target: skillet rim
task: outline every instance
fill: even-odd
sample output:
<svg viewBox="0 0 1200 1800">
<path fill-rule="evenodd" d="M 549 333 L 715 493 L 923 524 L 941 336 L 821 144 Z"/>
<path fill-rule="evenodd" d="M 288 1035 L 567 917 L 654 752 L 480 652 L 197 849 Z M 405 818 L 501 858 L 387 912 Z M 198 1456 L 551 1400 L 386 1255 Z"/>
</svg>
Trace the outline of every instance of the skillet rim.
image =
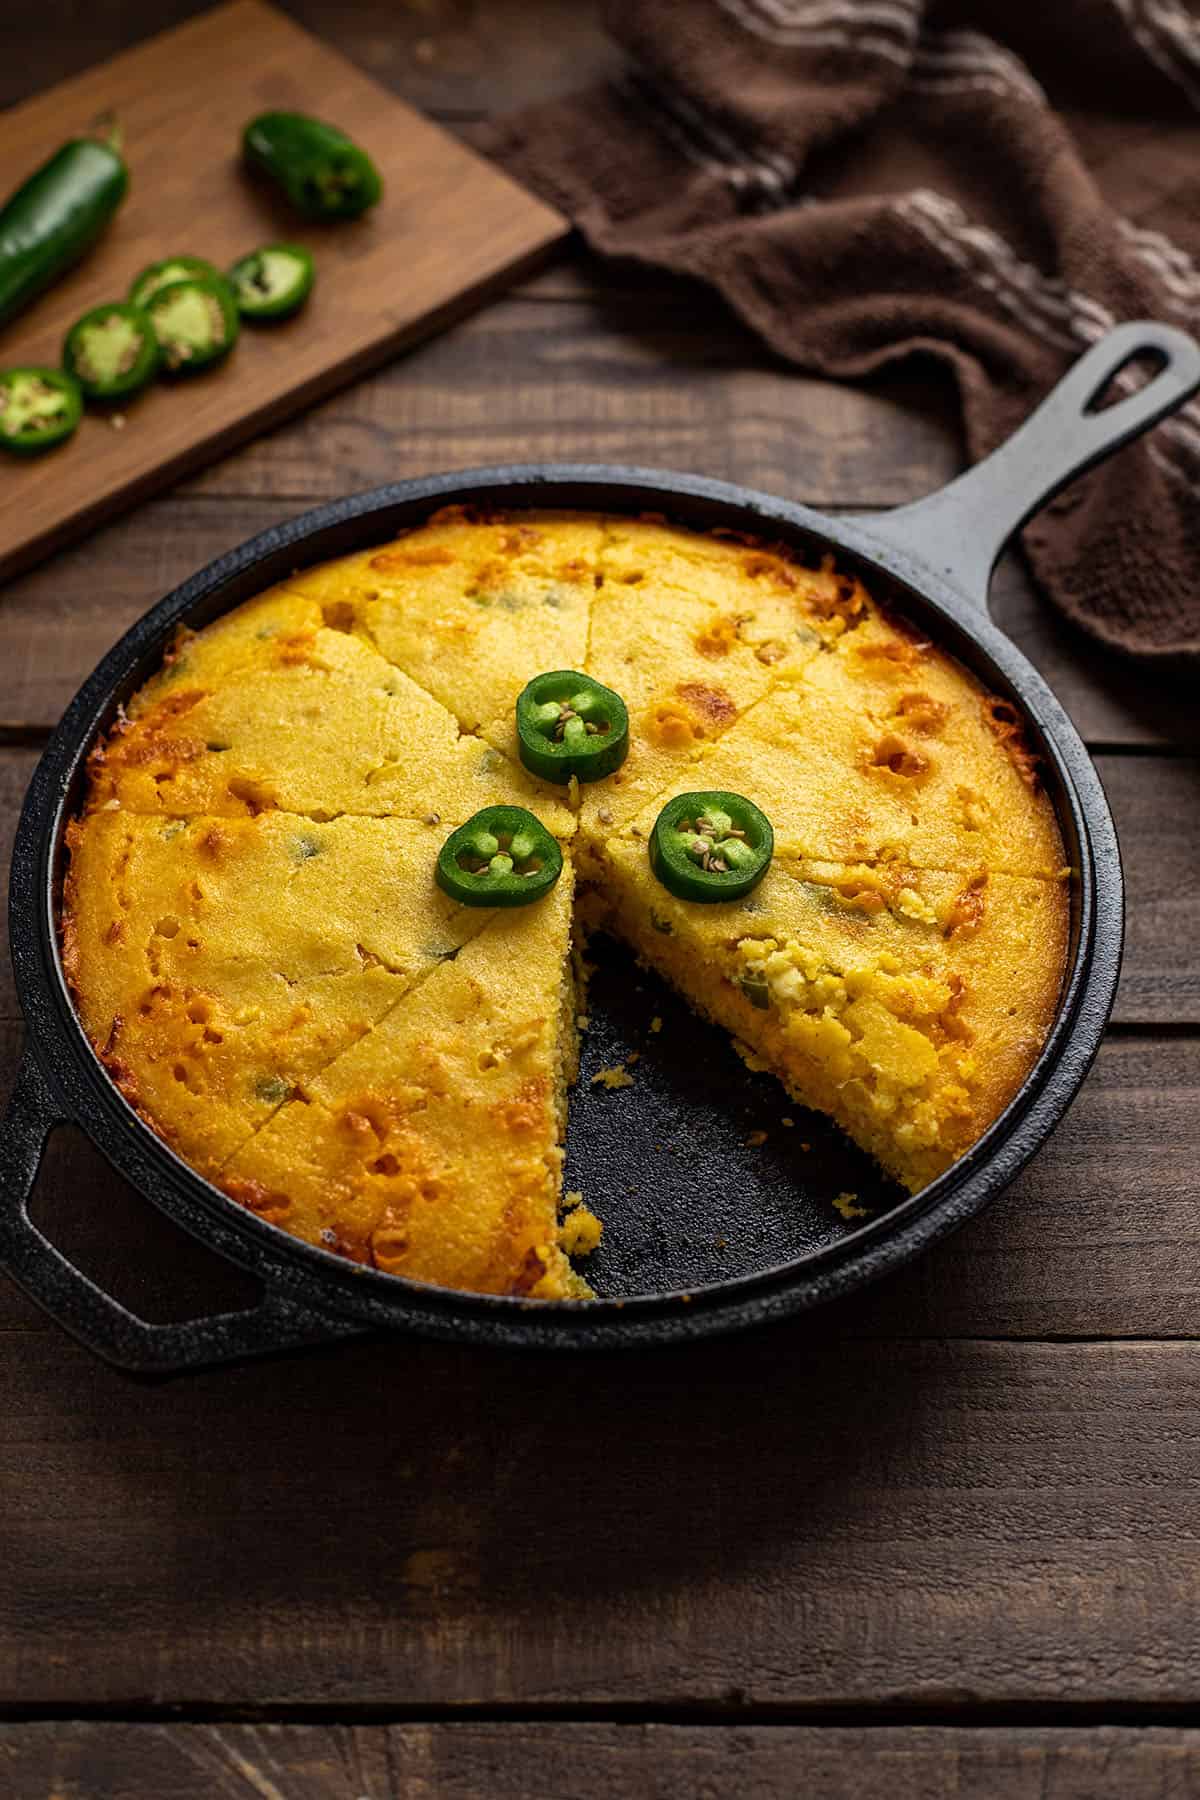
<svg viewBox="0 0 1200 1800">
<path fill-rule="evenodd" d="M 323 504 L 256 535 L 208 565 L 142 615 L 104 656 L 70 703 L 34 770 L 15 835 L 10 892 L 10 937 L 17 989 L 32 1050 L 62 1118 L 77 1122 L 121 1175 L 178 1224 L 276 1290 L 347 1323 L 378 1324 L 461 1340 L 571 1349 L 661 1343 L 711 1335 L 799 1312 L 895 1269 L 989 1204 L 1047 1138 L 1076 1094 L 1097 1051 L 1115 996 L 1122 936 L 1123 886 L 1115 831 L 1098 775 L 1075 728 L 1041 676 L 987 615 L 941 575 L 871 536 L 871 519 L 836 518 L 751 488 L 695 475 L 618 465 L 564 464 L 499 465 L 416 478 Z M 88 752 L 120 703 L 159 663 L 170 634 L 184 619 L 216 617 L 282 576 L 257 574 L 265 565 L 334 535 L 300 562 L 314 562 L 377 542 L 409 520 L 370 529 L 395 511 L 411 514 L 475 497 L 492 504 L 573 508 L 621 514 L 654 509 L 695 525 L 714 509 L 737 512 L 738 519 L 708 519 L 833 549 L 898 587 L 938 620 L 940 639 L 953 654 L 985 663 L 989 684 L 1011 690 L 1055 772 L 1055 810 L 1077 868 L 1077 923 L 1056 1017 L 1038 1059 L 1013 1099 L 973 1147 L 936 1181 L 846 1236 L 769 1269 L 687 1291 L 580 1301 L 540 1301 L 435 1288 L 345 1262 L 246 1212 L 174 1154 L 118 1092 L 86 1038 L 67 989 L 58 950 L 56 876 L 65 824 Z"/>
</svg>

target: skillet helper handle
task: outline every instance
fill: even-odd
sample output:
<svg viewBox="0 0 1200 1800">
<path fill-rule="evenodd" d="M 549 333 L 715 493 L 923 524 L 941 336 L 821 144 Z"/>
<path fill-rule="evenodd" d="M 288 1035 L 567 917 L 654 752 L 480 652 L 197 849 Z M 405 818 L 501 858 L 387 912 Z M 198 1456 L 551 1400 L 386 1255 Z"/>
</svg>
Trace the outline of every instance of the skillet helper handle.
<svg viewBox="0 0 1200 1800">
<path fill-rule="evenodd" d="M 996 451 L 933 495 L 866 522 L 867 534 L 948 581 L 981 610 L 986 610 L 990 574 L 1004 546 L 1032 514 L 1075 478 L 1182 405 L 1200 388 L 1200 346 L 1188 335 L 1162 323 L 1140 321 L 1120 325 L 1090 347 L 1017 431 Z M 1132 359 L 1145 353 L 1159 358 L 1159 368 L 1141 388 L 1097 410 L 1088 410 L 1092 402 Z"/>
<path fill-rule="evenodd" d="M 65 1121 L 31 1050 L 26 1049 L 0 1131 L 0 1265 L 40 1306 L 94 1352 L 121 1368 L 138 1374 L 167 1375 L 362 1334 L 363 1326 L 319 1313 L 269 1289 L 254 1308 L 176 1323 L 156 1324 L 141 1319 L 100 1288 L 42 1234 L 29 1216 L 28 1205 L 51 1129 Z"/>
</svg>

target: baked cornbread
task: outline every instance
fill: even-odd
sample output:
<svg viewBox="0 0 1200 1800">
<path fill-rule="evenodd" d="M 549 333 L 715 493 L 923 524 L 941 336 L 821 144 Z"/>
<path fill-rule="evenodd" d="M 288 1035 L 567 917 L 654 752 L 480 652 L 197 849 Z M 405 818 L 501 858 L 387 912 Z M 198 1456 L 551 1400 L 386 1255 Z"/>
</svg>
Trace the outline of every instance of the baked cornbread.
<svg viewBox="0 0 1200 1800">
<path fill-rule="evenodd" d="M 234 1198 L 308 1239 L 397 1274 L 479 1291 L 554 1296 L 588 1293 L 558 1245 L 558 1220 L 567 1086 L 575 1074 L 573 989 L 568 956 L 572 887 L 569 868 L 545 902 L 492 917 L 485 928 L 388 1012 L 375 1029 L 316 1074 L 225 1166 L 223 1184 Z"/>
<path fill-rule="evenodd" d="M 772 1071 L 799 1103 L 827 1113 L 913 1192 L 928 1183 L 971 1145 L 1012 1096 L 1028 1071 L 1052 1022 L 1066 943 L 1066 912 L 1059 884 L 1026 878 L 917 869 L 899 862 L 860 866 L 802 860 L 774 864 L 761 885 L 740 902 L 697 906 L 666 892 L 650 871 L 644 845 L 631 835 L 608 840 L 592 919 L 606 923 L 674 984 L 696 1008 L 729 1031 L 756 1065 Z"/>
<path fill-rule="evenodd" d="M 449 509 L 390 544 L 303 572 L 179 643 L 93 756 L 86 807 L 71 827 L 62 916 L 63 961 L 88 1037 L 128 1100 L 182 1157 L 256 1214 L 334 1253 L 427 1283 L 543 1299 L 588 1294 L 569 1257 L 594 1247 L 598 1227 L 579 1207 L 562 1218 L 562 1145 L 576 1053 L 571 919 L 613 928 L 801 1103 L 823 1110 L 914 1192 L 959 1158 L 1006 1106 L 1034 1062 L 1053 1018 L 1066 951 L 1068 903 L 1062 841 L 1015 714 L 937 647 L 879 607 L 856 577 L 778 547 L 641 520 Z M 698 789 L 745 794 L 771 819 L 776 855 L 765 880 L 742 899 L 714 905 L 678 899 L 652 873 L 646 841 L 665 802 Z M 617 773 L 580 789 L 539 783 L 518 762 L 514 701 L 534 673 L 577 668 L 620 694 L 629 708 L 630 754 Z M 563 845 L 564 873 L 545 900 L 501 912 L 457 905 L 434 882 L 437 854 L 450 830 L 491 805 L 527 807 Z"/>
<path fill-rule="evenodd" d="M 210 1177 L 251 1132 L 266 1122 L 294 1089 L 375 1026 L 407 990 L 460 951 L 491 915 L 454 905 L 432 884 L 431 873 L 442 830 L 401 819 L 340 818 L 322 822 L 276 809 L 241 818 L 160 819 L 106 806 L 69 828 L 70 862 L 65 899 L 63 955 L 86 1028 L 125 1094 L 163 1128 L 180 1154 Z"/>
</svg>

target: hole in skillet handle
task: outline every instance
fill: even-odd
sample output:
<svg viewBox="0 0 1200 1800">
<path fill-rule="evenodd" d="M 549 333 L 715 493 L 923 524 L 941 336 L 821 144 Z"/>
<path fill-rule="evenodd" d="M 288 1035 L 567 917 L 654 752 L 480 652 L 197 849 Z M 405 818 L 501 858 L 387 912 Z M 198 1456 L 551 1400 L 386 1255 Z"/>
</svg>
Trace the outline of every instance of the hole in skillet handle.
<svg viewBox="0 0 1200 1800">
<path fill-rule="evenodd" d="M 1071 481 L 1184 404 L 1200 387 L 1200 346 L 1186 334 L 1170 326 L 1146 321 L 1123 324 L 1104 336 L 1078 360 L 1018 430 L 993 453 L 933 495 L 863 523 L 863 532 L 892 555 L 884 564 L 920 583 L 922 574 L 939 576 L 976 607 L 986 612 L 990 576 L 1003 547 L 1027 519 Z M 1152 357 L 1157 366 L 1149 378 L 1138 386 L 1132 363 Z M 1120 396 L 1103 404 L 1110 387 Z"/>
<path fill-rule="evenodd" d="M 1104 411 L 1150 383 L 1166 367 L 1166 358 L 1162 351 L 1155 349 L 1144 349 L 1131 356 L 1125 363 L 1103 378 L 1083 409 L 1088 414 Z"/>
<path fill-rule="evenodd" d="M 127 1309 L 78 1268 L 33 1224 L 28 1205 L 51 1130 L 68 1121 L 31 1050 L 26 1049 L 0 1130 L 0 1265 L 36 1303 L 88 1348 L 126 1372 L 147 1376 L 165 1376 L 363 1334 L 363 1326 L 319 1313 L 269 1289 L 256 1307 L 173 1323 L 151 1323 Z"/>
</svg>

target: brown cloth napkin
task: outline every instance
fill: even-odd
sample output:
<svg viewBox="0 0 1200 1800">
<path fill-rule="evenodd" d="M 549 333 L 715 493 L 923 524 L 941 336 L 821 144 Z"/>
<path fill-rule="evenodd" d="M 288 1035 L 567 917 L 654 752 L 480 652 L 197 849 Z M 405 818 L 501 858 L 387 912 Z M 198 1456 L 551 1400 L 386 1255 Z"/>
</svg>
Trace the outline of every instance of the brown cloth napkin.
<svg viewBox="0 0 1200 1800">
<path fill-rule="evenodd" d="M 1080 352 L 1118 321 L 1145 316 L 1200 330 L 1200 20 L 1177 0 L 988 0 L 611 0 L 607 22 L 629 56 L 628 73 L 611 85 L 492 124 L 484 146 L 573 218 L 596 250 L 701 278 L 714 285 L 775 350 L 808 370 L 853 378 L 913 351 L 931 352 L 949 365 L 960 388 L 970 454 L 978 459 L 1009 433 Z M 1060 497 L 1023 534 L 1036 576 L 1060 609 L 1095 638 L 1160 668 L 1200 661 L 1200 406 L 1195 402 Z"/>
</svg>

